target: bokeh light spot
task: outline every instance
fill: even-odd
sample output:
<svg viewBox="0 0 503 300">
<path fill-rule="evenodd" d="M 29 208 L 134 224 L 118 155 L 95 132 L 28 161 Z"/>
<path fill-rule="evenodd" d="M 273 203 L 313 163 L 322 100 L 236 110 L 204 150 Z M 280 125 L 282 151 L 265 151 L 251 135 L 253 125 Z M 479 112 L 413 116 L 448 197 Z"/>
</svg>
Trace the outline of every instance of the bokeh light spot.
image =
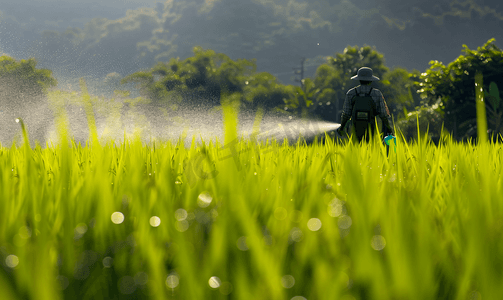
<svg viewBox="0 0 503 300">
<path fill-rule="evenodd" d="M 78 223 L 75 229 L 75 233 L 82 236 L 83 235 L 87 232 L 88 228 L 87 224 L 83 223 L 79 223 L 79 225 Z"/>
<path fill-rule="evenodd" d="M 161 219 L 157 216 L 153 216 L 151 217 L 149 222 L 152 227 L 158 227 L 161 223 Z"/>
<path fill-rule="evenodd" d="M 302 230 L 296 227 L 294 227 L 290 232 L 290 239 L 295 242 L 299 242 L 302 241 L 303 237 L 303 235 Z"/>
<path fill-rule="evenodd" d="M 167 277 L 166 282 L 165 282 L 167 287 L 172 289 L 176 288 L 179 284 L 179 277 L 177 275 L 173 274 Z"/>
<path fill-rule="evenodd" d="M 213 276 L 209 279 L 208 283 L 210 287 L 215 289 L 220 287 L 221 283 L 220 279 L 218 277 L 214 276 Z"/>
<path fill-rule="evenodd" d="M 309 230 L 313 231 L 317 231 L 321 228 L 322 224 L 321 220 L 317 218 L 312 218 L 307 222 L 307 226 Z"/>
<path fill-rule="evenodd" d="M 276 219 L 281 221 L 286 219 L 287 215 L 287 210 L 285 208 L 281 207 L 277 207 L 274 212 L 274 216 Z"/>
<path fill-rule="evenodd" d="M 222 284 L 220 286 L 220 293 L 224 295 L 228 295 L 233 291 L 233 287 L 231 283 L 229 282 L 222 282 Z"/>
<path fill-rule="evenodd" d="M 341 215 L 343 208 L 343 202 L 336 198 L 329 203 L 328 208 L 328 212 L 329 216 L 334 217 L 338 217 Z"/>
<path fill-rule="evenodd" d="M 15 255 L 8 255 L 5 260 L 7 267 L 11 268 L 15 268 L 19 263 L 19 258 Z"/>
<path fill-rule="evenodd" d="M 293 287 L 295 284 L 295 280 L 293 276 L 291 275 L 286 275 L 282 277 L 281 282 L 281 283 L 283 287 L 288 289 Z"/>
<path fill-rule="evenodd" d="M 180 232 L 185 232 L 189 227 L 189 222 L 187 220 L 183 220 L 181 221 L 176 221 L 175 224 L 175 229 Z"/>
<path fill-rule="evenodd" d="M 148 274 L 147 274 L 144 272 L 138 272 L 134 277 L 134 282 L 138 285 L 145 285 L 148 281 Z"/>
<path fill-rule="evenodd" d="M 346 215 L 342 215 L 338 220 L 338 227 L 341 229 L 346 229 L 350 228 L 352 224 L 352 218 Z"/>
<path fill-rule="evenodd" d="M 31 237 L 32 233 L 31 229 L 30 228 L 26 226 L 22 226 L 19 230 L 19 236 L 23 239 L 27 239 Z"/>
<path fill-rule="evenodd" d="M 241 236 L 237 241 L 237 248 L 242 251 L 246 251 L 249 250 L 248 246 L 246 242 L 246 238 L 245 236 Z"/>
<path fill-rule="evenodd" d="M 210 194 L 206 192 L 202 192 L 198 197 L 197 204 L 202 208 L 208 207 L 211 203 L 212 202 L 212 198 Z"/>
<path fill-rule="evenodd" d="M 473 291 L 469 293 L 469 298 L 467 299 L 472 300 L 481 300 L 482 298 L 481 293 L 477 291 L 473 290 L 475 291 Z"/>
<path fill-rule="evenodd" d="M 134 293 L 134 290 L 135 292 L 137 286 L 136 285 L 133 277 L 129 276 L 124 276 L 118 280 L 118 288 L 121 294 L 125 294 L 126 295 Z"/>
<path fill-rule="evenodd" d="M 185 220 L 187 218 L 188 214 L 186 210 L 182 208 L 175 210 L 175 216 L 176 220 L 181 221 Z"/>
<path fill-rule="evenodd" d="M 305 297 L 301 296 L 295 296 L 290 299 L 292 300 L 307 300 Z"/>
<path fill-rule="evenodd" d="M 114 224 L 121 224 L 124 220 L 124 215 L 120 212 L 115 212 L 111 214 L 111 219 Z"/>
<path fill-rule="evenodd" d="M 386 245 L 386 243 L 385 238 L 381 235 L 374 235 L 371 240 L 371 247 L 375 250 L 379 251 L 383 249 Z"/>
<path fill-rule="evenodd" d="M 104 258 L 102 262 L 104 267 L 106 268 L 110 268 L 112 265 L 113 261 L 112 257 L 108 256 Z"/>
</svg>

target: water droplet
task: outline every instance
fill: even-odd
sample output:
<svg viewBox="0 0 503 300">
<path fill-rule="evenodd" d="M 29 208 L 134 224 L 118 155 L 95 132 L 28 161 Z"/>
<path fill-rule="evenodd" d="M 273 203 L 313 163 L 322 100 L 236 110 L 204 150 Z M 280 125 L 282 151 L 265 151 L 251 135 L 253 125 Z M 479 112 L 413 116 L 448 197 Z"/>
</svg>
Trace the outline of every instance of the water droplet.
<svg viewBox="0 0 503 300">
<path fill-rule="evenodd" d="M 218 277 L 214 276 L 210 277 L 210 278 L 208 282 L 210 287 L 215 289 L 219 287 L 220 287 L 221 283 L 220 279 Z"/>
<path fill-rule="evenodd" d="M 322 224 L 321 220 L 317 218 L 312 218 L 307 222 L 307 226 L 309 230 L 313 231 L 317 231 L 321 228 Z"/>
<path fill-rule="evenodd" d="M 286 275 L 282 277 L 281 282 L 281 283 L 283 287 L 288 289 L 293 287 L 295 283 L 295 280 L 293 276 L 291 275 Z"/>
<path fill-rule="evenodd" d="M 161 219 L 157 216 L 153 216 L 151 217 L 149 222 L 152 227 L 158 227 L 161 223 Z"/>
<path fill-rule="evenodd" d="M 374 235 L 371 240 L 371 246 L 374 250 L 378 251 L 382 250 L 386 246 L 386 242 L 383 236 L 381 235 Z"/>
<path fill-rule="evenodd" d="M 246 242 L 246 238 L 245 236 L 241 236 L 237 241 L 237 248 L 242 251 L 246 251 L 249 250 L 248 246 Z"/>
<path fill-rule="evenodd" d="M 207 207 L 211 204 L 212 200 L 212 198 L 210 194 L 206 192 L 202 192 L 198 197 L 197 203 L 198 205 L 199 206 L 203 208 Z"/>
<path fill-rule="evenodd" d="M 115 212 L 111 214 L 111 219 L 114 224 L 121 224 L 124 220 L 124 215 L 120 212 Z"/>
<path fill-rule="evenodd" d="M 5 260 L 7 267 L 11 268 L 15 268 L 19 263 L 19 258 L 15 255 L 8 255 Z"/>
<path fill-rule="evenodd" d="M 20 121 L 17 117 L 15 120 L 16 123 L 19 123 Z"/>
<path fill-rule="evenodd" d="M 165 282 L 167 287 L 172 289 L 176 288 L 179 284 L 179 277 L 177 275 L 173 274 L 167 277 L 166 282 Z"/>
<path fill-rule="evenodd" d="M 186 219 L 188 215 L 187 211 L 185 209 L 181 208 L 175 211 L 175 219 L 179 221 L 182 221 Z"/>
</svg>

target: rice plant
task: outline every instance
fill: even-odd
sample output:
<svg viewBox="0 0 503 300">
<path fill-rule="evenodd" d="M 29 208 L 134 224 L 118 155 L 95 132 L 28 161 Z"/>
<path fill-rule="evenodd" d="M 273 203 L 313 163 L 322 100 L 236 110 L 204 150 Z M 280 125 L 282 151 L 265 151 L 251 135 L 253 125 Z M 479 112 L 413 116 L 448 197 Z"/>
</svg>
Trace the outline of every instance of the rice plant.
<svg viewBox="0 0 503 300">
<path fill-rule="evenodd" d="M 59 143 L 31 148 L 29 143 L 0 150 L 0 299 L 9 299 L 393 299 L 497 299 L 502 295 L 503 249 L 502 159 L 501 144 L 485 143 L 478 145 L 457 143 L 445 132 L 438 147 L 423 138 L 410 144 L 399 134 L 395 151 L 388 152 L 378 139 L 361 144 L 350 141 L 340 143 L 326 136 L 324 143 L 306 144 L 300 141 L 292 145 L 273 140 L 262 142 L 239 138 L 235 130 L 238 107 L 231 96 L 223 110 L 226 130 L 224 142 L 204 141 L 185 147 L 183 141 L 143 143 L 138 137 L 119 142 L 98 140 L 94 128 L 86 146 L 69 140 L 63 110 L 59 115 Z M 25 142 L 29 135 L 23 127 Z"/>
</svg>

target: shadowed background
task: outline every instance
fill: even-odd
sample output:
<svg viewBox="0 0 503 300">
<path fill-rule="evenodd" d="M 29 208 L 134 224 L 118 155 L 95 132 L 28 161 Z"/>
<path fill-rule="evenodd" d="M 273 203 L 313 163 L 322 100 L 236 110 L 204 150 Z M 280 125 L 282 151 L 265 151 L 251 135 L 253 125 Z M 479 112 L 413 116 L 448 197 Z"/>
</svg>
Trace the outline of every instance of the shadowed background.
<svg viewBox="0 0 503 300">
<path fill-rule="evenodd" d="M 112 0 L 102 1 L 85 0 L 79 1 L 54 0 L 38 1 L 3 1 L 0 10 L 0 51 L 19 59 L 35 57 L 39 63 L 39 67 L 52 69 L 60 85 L 75 84 L 77 79 L 84 76 L 93 87 L 109 73 L 116 72 L 123 76 L 144 68 L 150 68 L 157 61 L 166 61 L 173 57 L 185 58 L 191 56 L 193 46 L 197 45 L 227 54 L 231 58 L 256 58 L 258 70 L 272 73 L 285 84 L 293 83 L 293 67 L 300 67 L 300 57 L 307 57 L 305 76 L 312 76 L 322 57 L 341 51 L 348 45 L 372 45 L 385 55 L 388 67 L 399 66 L 409 69 L 424 70 L 431 59 L 447 62 L 458 56 L 463 43 L 473 48 L 494 37 L 499 47 L 503 38 L 503 5 L 497 0 L 486 1 L 418 0 L 405 1 L 392 0 L 370 1 L 365 0 L 339 1 L 258 0 L 252 1 L 219 0 L 123 1 Z"/>
</svg>

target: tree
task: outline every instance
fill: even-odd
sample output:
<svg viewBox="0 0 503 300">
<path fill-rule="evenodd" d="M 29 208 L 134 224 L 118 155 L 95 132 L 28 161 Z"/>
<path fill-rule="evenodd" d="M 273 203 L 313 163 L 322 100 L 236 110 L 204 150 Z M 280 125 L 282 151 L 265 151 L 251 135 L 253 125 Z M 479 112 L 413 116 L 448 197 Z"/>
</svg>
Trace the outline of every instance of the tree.
<svg viewBox="0 0 503 300">
<path fill-rule="evenodd" d="M 405 116 L 397 121 L 395 125 L 401 132 L 407 140 L 411 141 L 418 138 L 418 120 L 419 122 L 419 132 L 421 136 L 428 134 L 427 138 L 437 144 L 440 140 L 442 130 L 443 118 L 444 113 L 438 103 L 431 106 L 426 106 L 416 107 L 416 110 L 410 112 L 404 111 Z"/>
<path fill-rule="evenodd" d="M 285 99 L 289 94 L 283 85 L 279 84 L 274 76 L 266 72 L 256 73 L 256 65 L 254 60 L 250 61 L 244 59 L 232 60 L 226 55 L 210 50 L 205 50 L 200 47 L 193 47 L 194 55 L 182 61 L 173 58 L 167 63 L 160 62 L 149 71 L 136 72 L 123 78 L 122 83 L 136 82 L 140 90 L 140 94 L 157 102 L 166 100 L 199 103 L 204 102 L 211 105 L 219 105 L 221 93 L 241 93 L 243 98 L 252 107 L 261 106 L 272 108 L 283 104 Z"/>
<path fill-rule="evenodd" d="M 287 86 L 281 85 L 274 76 L 266 72 L 262 72 L 251 75 L 245 82 L 245 85 L 243 89 L 243 94 L 246 101 L 245 103 L 253 109 L 260 107 L 268 109 L 276 108 L 280 110 L 284 110 L 286 101 L 292 96 Z"/>
<path fill-rule="evenodd" d="M 423 105 L 420 97 L 417 93 L 414 85 L 415 79 L 419 77 L 420 73 L 419 71 L 415 70 L 410 73 L 405 69 L 398 67 L 382 75 L 384 84 L 381 85 L 381 90 L 386 100 L 390 113 L 395 121 L 408 116 L 408 111 L 420 109 L 418 108 Z"/>
<path fill-rule="evenodd" d="M 32 96 L 40 96 L 50 87 L 54 86 L 58 83 L 52 76 L 52 71 L 45 69 L 36 69 L 37 62 L 33 58 L 26 60 L 17 61 L 13 58 L 8 56 L 0 56 L 0 87 L 2 92 L 4 93 L 2 99 L 11 98 L 8 96 L 17 96 L 20 94 L 24 94 Z"/>
<path fill-rule="evenodd" d="M 497 135 L 503 133 L 503 108 L 501 105 L 501 100 L 499 90 L 497 85 L 495 82 L 491 82 L 489 86 L 489 90 L 485 91 L 485 97 L 491 105 L 487 107 L 489 114 L 488 123 L 489 121 L 490 128 L 488 131 L 489 133 Z M 501 141 L 502 136 L 500 136 Z"/>
<path fill-rule="evenodd" d="M 495 39 L 491 39 L 476 50 L 472 50 L 463 44 L 464 55 L 460 55 L 457 59 L 445 66 L 441 61 L 431 61 L 429 69 L 422 73 L 416 85 L 421 96 L 427 105 L 431 105 L 439 99 L 444 103 L 445 128 L 452 133 L 455 139 L 465 139 L 476 136 L 475 82 L 476 71 L 480 71 L 483 76 L 483 90 L 489 91 L 488 87 L 494 82 L 492 94 L 496 95 L 497 88 L 503 87 L 503 52 L 494 43 Z M 500 112 L 498 106 L 490 107 L 497 102 L 486 101 L 486 110 L 491 114 L 489 128 L 493 133 L 501 133 L 501 126 L 493 122 Z"/>
</svg>

